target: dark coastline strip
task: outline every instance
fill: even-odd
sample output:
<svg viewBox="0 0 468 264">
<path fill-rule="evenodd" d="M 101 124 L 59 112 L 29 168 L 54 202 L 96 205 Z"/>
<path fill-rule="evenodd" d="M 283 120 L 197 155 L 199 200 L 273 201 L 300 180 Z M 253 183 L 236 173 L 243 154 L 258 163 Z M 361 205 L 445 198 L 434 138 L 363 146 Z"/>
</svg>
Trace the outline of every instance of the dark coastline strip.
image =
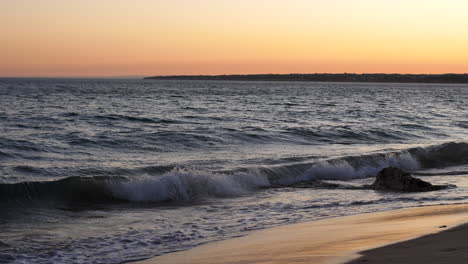
<svg viewBox="0 0 468 264">
<path fill-rule="evenodd" d="M 468 73 L 462 74 L 364 74 L 344 73 L 342 74 L 262 74 L 240 75 L 180 75 L 158 76 L 146 77 L 143 79 L 152 80 L 214 80 L 237 81 L 291 81 L 314 82 L 373 82 L 396 83 L 457 83 L 459 84 L 468 83 Z"/>
<path fill-rule="evenodd" d="M 445 231 L 440 233 L 432 234 L 411 240 L 398 243 L 366 251 L 360 253 L 362 256 L 348 263 L 349 264 L 357 264 L 364 263 L 368 264 L 375 263 L 425 263 L 429 264 L 436 263 L 465 263 L 468 259 L 468 247 L 465 242 L 468 231 L 468 225 L 466 224 Z M 442 226 L 439 228 L 444 228 L 447 226 Z"/>
</svg>

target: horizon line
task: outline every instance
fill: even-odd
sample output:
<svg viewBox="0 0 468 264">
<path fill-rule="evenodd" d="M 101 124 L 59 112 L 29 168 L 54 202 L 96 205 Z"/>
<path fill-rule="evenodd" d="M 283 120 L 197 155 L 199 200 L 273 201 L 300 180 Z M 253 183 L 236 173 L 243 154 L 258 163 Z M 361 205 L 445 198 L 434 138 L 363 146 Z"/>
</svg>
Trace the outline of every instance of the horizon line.
<svg viewBox="0 0 468 264">
<path fill-rule="evenodd" d="M 443 73 L 399 73 L 395 72 L 391 73 L 367 73 L 345 72 L 326 72 L 304 73 L 296 73 L 292 72 L 290 73 L 246 73 L 242 74 L 238 73 L 214 74 L 174 74 L 152 75 L 118 75 L 114 76 L 102 75 L 81 75 L 76 76 L 72 75 L 60 76 L 36 76 L 32 75 L 16 76 L 0 76 L 0 79 L 18 79 L 22 78 L 27 79 L 83 79 L 87 78 L 92 79 L 131 79 L 151 77 L 164 77 L 187 76 L 233 76 L 264 75 L 337 75 L 341 74 L 358 75 L 467 75 L 468 72 L 462 73 L 447 72 Z"/>
</svg>

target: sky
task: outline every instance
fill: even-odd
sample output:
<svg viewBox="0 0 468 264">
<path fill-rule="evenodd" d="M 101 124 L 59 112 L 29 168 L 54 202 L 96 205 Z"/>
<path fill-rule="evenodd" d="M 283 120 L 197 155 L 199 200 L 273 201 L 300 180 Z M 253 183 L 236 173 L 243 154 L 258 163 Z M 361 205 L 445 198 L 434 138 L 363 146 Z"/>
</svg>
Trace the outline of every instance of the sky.
<svg viewBox="0 0 468 264">
<path fill-rule="evenodd" d="M 462 0 L 238 0 L 0 0 L 0 76 L 36 76 L 47 77 L 70 76 L 137 76 L 191 74 L 315 73 L 468 73 L 468 1 Z"/>
</svg>

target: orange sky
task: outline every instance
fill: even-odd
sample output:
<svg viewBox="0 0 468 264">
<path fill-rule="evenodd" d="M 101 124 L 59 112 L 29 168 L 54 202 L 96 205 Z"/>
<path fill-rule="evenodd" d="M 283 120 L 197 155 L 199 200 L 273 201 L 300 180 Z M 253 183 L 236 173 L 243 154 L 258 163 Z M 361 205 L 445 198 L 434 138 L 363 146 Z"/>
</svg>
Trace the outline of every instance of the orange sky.
<svg viewBox="0 0 468 264">
<path fill-rule="evenodd" d="M 283 73 L 345 72 L 430 73 L 468 73 L 468 1 L 462 0 L 291 0 L 73 0 L 0 0 L 0 76 L 111 76 L 185 74 Z"/>
</svg>

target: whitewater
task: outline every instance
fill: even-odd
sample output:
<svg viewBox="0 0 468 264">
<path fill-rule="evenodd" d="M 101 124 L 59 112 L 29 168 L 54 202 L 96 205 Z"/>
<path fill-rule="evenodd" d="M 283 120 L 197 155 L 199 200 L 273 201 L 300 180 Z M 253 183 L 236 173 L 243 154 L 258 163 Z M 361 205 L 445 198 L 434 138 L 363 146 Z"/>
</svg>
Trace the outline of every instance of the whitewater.
<svg viewBox="0 0 468 264">
<path fill-rule="evenodd" d="M 253 230 L 323 218 L 409 207 L 439 204 L 466 203 L 468 198 L 468 85 L 434 84 L 190 81 L 115 79 L 26 79 L 4 78 L 0 83 L 0 263 L 124 263 L 191 248 L 201 244 L 244 235 Z M 378 170 L 390 166 L 401 168 L 435 184 L 455 184 L 458 188 L 426 193 L 379 192 L 360 188 L 372 182 Z"/>
</svg>

